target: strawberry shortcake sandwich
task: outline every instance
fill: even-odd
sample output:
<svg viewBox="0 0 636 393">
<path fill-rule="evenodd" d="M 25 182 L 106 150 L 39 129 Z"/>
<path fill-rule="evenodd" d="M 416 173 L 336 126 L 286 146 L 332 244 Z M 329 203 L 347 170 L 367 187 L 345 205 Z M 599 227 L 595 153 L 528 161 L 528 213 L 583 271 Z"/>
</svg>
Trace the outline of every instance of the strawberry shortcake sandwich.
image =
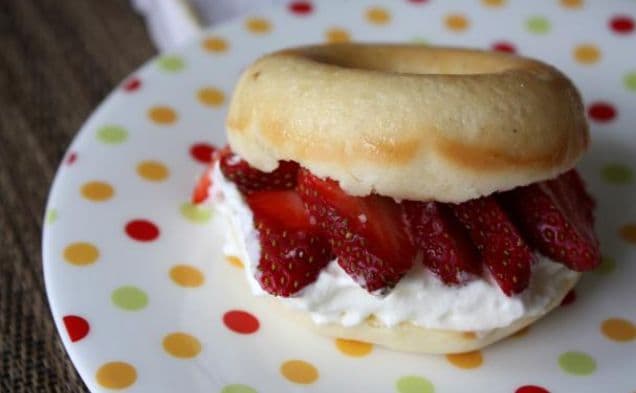
<svg viewBox="0 0 636 393">
<path fill-rule="evenodd" d="M 574 166 L 588 147 L 589 135 L 579 92 L 561 72 L 539 61 L 507 54 L 465 49 L 401 45 L 341 44 L 294 48 L 263 56 L 244 71 L 234 92 L 227 120 L 228 146 L 215 152 L 214 162 L 195 188 L 194 201 L 213 205 L 227 221 L 226 255 L 240 258 L 251 293 L 271 299 L 264 304 L 322 334 L 373 343 L 401 351 L 433 353 L 467 352 L 489 345 L 529 325 L 557 306 L 583 273 L 599 264 L 599 246 L 594 230 L 594 203 Z"/>
</svg>

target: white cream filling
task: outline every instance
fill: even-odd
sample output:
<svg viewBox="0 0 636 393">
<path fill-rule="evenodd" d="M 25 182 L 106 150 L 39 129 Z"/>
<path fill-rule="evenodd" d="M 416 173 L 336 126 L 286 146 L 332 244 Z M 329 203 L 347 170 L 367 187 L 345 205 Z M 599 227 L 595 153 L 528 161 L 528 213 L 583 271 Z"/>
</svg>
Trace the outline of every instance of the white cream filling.
<svg viewBox="0 0 636 393">
<path fill-rule="evenodd" d="M 521 295 L 510 297 L 506 296 L 492 280 L 478 279 L 458 287 L 447 286 L 420 263 L 415 263 L 413 269 L 402 278 L 391 292 L 385 298 L 371 295 L 357 284 L 341 269 L 336 260 L 331 261 L 313 284 L 308 285 L 293 297 L 277 299 L 290 307 L 308 312 L 316 324 L 338 323 L 344 326 L 358 325 L 372 315 L 389 328 L 403 322 L 410 322 L 421 327 L 461 331 L 485 331 L 506 326 L 523 317 L 540 315 L 565 282 L 573 279 L 577 273 L 538 254 L 537 261 L 533 267 L 530 285 Z M 253 294 L 259 296 L 272 296 L 263 290 L 259 284 L 257 264 L 260 258 L 260 248 L 258 233 L 254 227 L 252 213 L 234 184 L 225 179 L 217 165 L 213 170 L 209 201 L 228 221 L 227 239 L 223 251 L 225 255 L 238 257 L 243 261 L 247 280 Z"/>
</svg>

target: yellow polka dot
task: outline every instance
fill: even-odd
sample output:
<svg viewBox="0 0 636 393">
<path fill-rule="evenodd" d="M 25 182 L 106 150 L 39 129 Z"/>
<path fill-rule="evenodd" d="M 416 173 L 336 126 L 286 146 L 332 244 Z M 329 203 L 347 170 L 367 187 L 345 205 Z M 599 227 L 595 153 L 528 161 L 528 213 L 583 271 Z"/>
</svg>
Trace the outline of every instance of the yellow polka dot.
<svg viewBox="0 0 636 393">
<path fill-rule="evenodd" d="M 97 202 L 105 201 L 113 197 L 114 191 L 113 187 L 109 184 L 104 182 L 98 181 L 92 181 L 86 183 L 82 185 L 80 191 L 83 197 L 87 199 L 92 201 Z"/>
<path fill-rule="evenodd" d="M 289 381 L 300 384 L 310 384 L 315 382 L 319 376 L 318 370 L 311 364 L 305 361 L 299 360 L 288 360 L 281 365 L 280 372 Z"/>
<path fill-rule="evenodd" d="M 164 337 L 163 344 L 164 350 L 171 355 L 178 358 L 192 358 L 198 355 L 201 350 L 201 345 L 198 339 L 186 333 L 177 332 L 168 335 Z"/>
<path fill-rule="evenodd" d="M 341 43 L 350 41 L 350 35 L 345 29 L 339 28 L 331 28 L 325 32 L 325 38 L 327 42 L 332 43 Z"/>
<path fill-rule="evenodd" d="M 456 354 L 450 354 L 446 355 L 448 361 L 456 367 L 466 369 L 470 369 L 477 368 L 482 365 L 483 361 L 482 355 L 480 351 L 475 351 L 471 352 Z"/>
<path fill-rule="evenodd" d="M 204 39 L 202 43 L 202 47 L 209 52 L 215 52 L 219 53 L 227 51 L 229 45 L 225 39 L 218 37 L 209 37 Z"/>
<path fill-rule="evenodd" d="M 263 34 L 267 33 L 271 31 L 272 27 L 269 21 L 263 18 L 250 18 L 246 20 L 245 25 L 248 30 L 253 33 L 259 34 Z"/>
<path fill-rule="evenodd" d="M 489 7 L 500 7 L 506 4 L 506 0 L 481 0 L 482 4 Z"/>
<path fill-rule="evenodd" d="M 574 50 L 573 54 L 575 59 L 580 63 L 585 64 L 593 64 L 599 61 L 601 57 L 601 53 L 597 46 L 590 44 L 583 44 L 577 46 Z"/>
<path fill-rule="evenodd" d="M 365 342 L 343 339 L 339 338 L 335 340 L 336 346 L 343 354 L 354 357 L 362 357 L 367 355 L 371 353 L 373 349 L 373 345 Z"/>
<path fill-rule="evenodd" d="M 229 264 L 238 268 L 244 268 L 244 264 L 243 263 L 238 257 L 233 256 L 230 256 L 226 257 L 226 260 Z"/>
<path fill-rule="evenodd" d="M 526 336 L 529 332 L 531 327 L 527 326 L 519 330 L 512 335 L 512 337 L 518 338 Z"/>
<path fill-rule="evenodd" d="M 159 124 L 166 125 L 173 124 L 177 119 L 177 114 L 172 108 L 165 106 L 157 106 L 152 108 L 148 111 L 148 115 L 152 121 Z"/>
<path fill-rule="evenodd" d="M 469 20 L 464 16 L 460 14 L 448 14 L 445 19 L 445 23 L 446 27 L 452 31 L 459 32 L 466 30 L 469 26 Z"/>
<path fill-rule="evenodd" d="M 625 241 L 629 243 L 636 244 L 636 224 L 627 224 L 620 228 L 620 235 L 624 241 Z"/>
<path fill-rule="evenodd" d="M 583 0 L 560 0 L 560 4 L 564 7 L 573 9 L 580 8 L 583 6 Z"/>
<path fill-rule="evenodd" d="M 604 321 L 601 325 L 601 330 L 604 335 L 608 338 L 615 341 L 624 342 L 631 341 L 636 339 L 636 327 L 631 321 L 619 318 L 611 318 Z"/>
<path fill-rule="evenodd" d="M 178 285 L 185 287 L 196 287 L 201 286 L 204 282 L 204 276 L 202 272 L 196 268 L 192 266 L 184 265 L 175 265 L 170 271 L 170 276 L 173 281 Z"/>
<path fill-rule="evenodd" d="M 380 7 L 370 7 L 366 12 L 366 18 L 369 22 L 373 24 L 382 25 L 386 24 L 390 21 L 391 17 L 389 11 L 384 8 Z"/>
<path fill-rule="evenodd" d="M 78 242 L 68 245 L 64 250 L 63 255 L 65 260 L 69 263 L 78 266 L 83 266 L 93 264 L 98 259 L 100 254 L 98 248 L 91 243 L 83 242 Z"/>
<path fill-rule="evenodd" d="M 107 389 L 124 389 L 134 384 L 137 378 L 137 373 L 135 367 L 125 362 L 116 361 L 103 364 L 97 371 L 95 377 L 98 384 Z"/>
<path fill-rule="evenodd" d="M 138 164 L 136 169 L 139 176 L 146 180 L 158 182 L 165 180 L 169 175 L 169 171 L 167 167 L 160 162 L 147 160 L 149 161 L 143 161 Z"/>
<path fill-rule="evenodd" d="M 198 90 L 197 96 L 200 102 L 205 105 L 215 107 L 221 106 L 224 102 L 225 98 L 224 93 L 220 90 L 216 88 L 212 87 L 208 87 Z"/>
</svg>

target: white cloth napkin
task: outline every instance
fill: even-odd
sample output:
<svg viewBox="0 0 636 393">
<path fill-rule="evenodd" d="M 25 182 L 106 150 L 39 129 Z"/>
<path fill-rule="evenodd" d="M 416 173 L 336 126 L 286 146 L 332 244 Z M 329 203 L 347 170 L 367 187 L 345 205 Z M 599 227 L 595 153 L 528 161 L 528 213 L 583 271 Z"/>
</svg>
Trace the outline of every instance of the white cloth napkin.
<svg viewBox="0 0 636 393">
<path fill-rule="evenodd" d="M 144 17 L 150 34 L 155 44 L 160 51 L 167 50 L 187 40 L 198 33 L 203 28 L 244 14 L 255 9 L 285 3 L 289 0 L 132 0 L 133 5 Z"/>
</svg>

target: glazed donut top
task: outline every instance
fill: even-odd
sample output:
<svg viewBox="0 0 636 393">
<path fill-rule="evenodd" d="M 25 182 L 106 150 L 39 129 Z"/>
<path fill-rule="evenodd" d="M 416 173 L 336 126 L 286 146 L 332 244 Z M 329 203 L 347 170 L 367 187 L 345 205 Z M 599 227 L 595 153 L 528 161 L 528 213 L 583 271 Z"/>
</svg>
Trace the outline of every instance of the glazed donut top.
<svg viewBox="0 0 636 393">
<path fill-rule="evenodd" d="M 340 44 L 293 48 L 264 56 L 245 70 L 234 92 L 227 120 L 228 139 L 232 149 L 254 167 L 266 171 L 275 169 L 279 160 L 295 160 L 318 176 L 335 179 L 351 195 L 379 194 L 401 199 L 459 202 L 553 177 L 573 167 L 587 147 L 589 136 L 580 95 L 571 82 L 555 68 L 535 60 L 507 54 L 465 49 L 403 45 Z"/>
</svg>

